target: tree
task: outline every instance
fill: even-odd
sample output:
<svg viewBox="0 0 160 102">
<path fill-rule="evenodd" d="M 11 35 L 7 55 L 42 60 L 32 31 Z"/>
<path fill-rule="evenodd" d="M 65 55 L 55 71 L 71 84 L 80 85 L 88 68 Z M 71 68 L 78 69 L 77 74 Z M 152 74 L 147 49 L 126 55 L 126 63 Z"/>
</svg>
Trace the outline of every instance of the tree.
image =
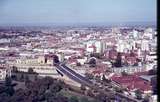
<svg viewBox="0 0 160 102">
<path fill-rule="evenodd" d="M 156 75 L 157 73 L 158 72 L 154 69 L 152 69 L 148 71 L 148 75 Z"/>
<path fill-rule="evenodd" d="M 106 102 L 107 99 L 105 94 L 101 93 L 100 93 L 95 97 L 101 102 Z"/>
<path fill-rule="evenodd" d="M 142 102 L 149 102 L 149 100 L 150 96 L 148 95 L 146 95 L 143 100 Z"/>
<path fill-rule="evenodd" d="M 4 92 L 0 94 L 0 100 L 2 101 L 3 99 L 3 102 L 9 102 L 10 96 L 5 92 Z"/>
<path fill-rule="evenodd" d="M 121 53 L 118 53 L 117 56 L 117 58 L 114 64 L 115 67 L 122 67 L 122 60 Z"/>
<path fill-rule="evenodd" d="M 81 66 L 81 63 L 79 62 L 76 63 L 77 66 Z"/>
<path fill-rule="evenodd" d="M 95 77 L 93 75 L 89 73 L 85 73 L 85 77 L 88 79 L 93 79 Z"/>
<path fill-rule="evenodd" d="M 29 74 L 33 74 L 34 72 L 32 68 L 29 68 L 28 71 Z"/>
<path fill-rule="evenodd" d="M 27 75 L 25 75 L 25 82 L 29 81 L 29 76 Z"/>
<path fill-rule="evenodd" d="M 122 76 L 127 76 L 129 74 L 124 71 L 122 72 L 121 73 Z"/>
<path fill-rule="evenodd" d="M 68 98 L 62 95 L 56 95 L 56 97 L 55 97 L 53 102 L 68 102 Z"/>
<path fill-rule="evenodd" d="M 123 99 L 122 97 L 121 102 L 129 102 L 124 98 Z"/>
<path fill-rule="evenodd" d="M 12 79 L 11 78 L 7 76 L 5 79 L 5 86 L 11 86 L 12 84 Z"/>
<path fill-rule="evenodd" d="M 91 102 L 85 97 L 81 97 L 80 102 Z"/>
<path fill-rule="evenodd" d="M 101 77 L 100 76 L 96 76 L 95 79 L 97 82 L 101 82 Z"/>
<path fill-rule="evenodd" d="M 121 89 L 117 87 L 115 87 L 115 91 L 121 93 L 123 93 L 123 89 Z"/>
<path fill-rule="evenodd" d="M 90 56 L 93 57 L 100 59 L 101 57 L 100 53 L 91 53 Z"/>
<path fill-rule="evenodd" d="M 86 89 L 85 85 L 82 84 L 80 88 L 81 88 L 82 91 L 85 91 Z"/>
<path fill-rule="evenodd" d="M 17 102 L 20 101 L 18 102 L 22 101 L 20 102 L 24 101 L 23 102 L 26 100 L 25 97 L 25 91 L 23 89 L 20 89 L 16 90 L 14 95 L 10 98 L 11 102 Z"/>
<path fill-rule="evenodd" d="M 136 98 L 140 100 L 142 99 L 142 94 L 141 90 L 137 89 L 135 92 Z"/>
<path fill-rule="evenodd" d="M 54 82 L 56 80 L 50 77 L 46 77 L 38 81 L 43 85 L 46 85 L 47 87 L 48 90 L 51 84 L 52 85 Z"/>
<path fill-rule="evenodd" d="M 22 72 L 20 79 L 20 81 L 24 81 L 24 74 Z"/>
<path fill-rule="evenodd" d="M 57 83 L 53 83 L 55 84 L 50 85 L 49 91 L 50 89 L 52 93 L 56 93 L 60 91 L 62 88 L 63 87 L 59 84 Z"/>
<path fill-rule="evenodd" d="M 68 102 L 68 98 L 63 96 L 64 95 L 58 95 L 58 92 L 65 86 L 63 81 L 57 80 L 50 77 L 48 77 L 36 80 L 37 81 L 30 81 L 28 87 L 26 87 L 24 91 L 24 89 L 19 89 L 15 91 L 13 87 L 12 83 L 9 77 L 7 77 L 4 85 L 0 86 L 0 100 L 6 102 Z M 27 80 L 29 79 L 25 77 L 26 81 Z"/>
<path fill-rule="evenodd" d="M 28 75 L 26 75 L 25 78 L 25 86 L 29 86 L 27 85 L 31 82 Z"/>
<path fill-rule="evenodd" d="M 92 89 L 90 89 L 87 91 L 87 95 L 91 97 L 94 97 L 94 92 L 93 94 Z"/>
<path fill-rule="evenodd" d="M 102 80 L 102 81 L 106 81 L 107 80 L 104 74 L 103 73 Z"/>
<path fill-rule="evenodd" d="M 44 95 L 47 102 L 50 102 L 48 101 L 52 98 L 50 97 L 54 97 L 53 93 L 49 90 L 45 92 Z"/>
<path fill-rule="evenodd" d="M 151 84 L 153 92 L 153 95 L 157 94 L 157 77 L 155 76 L 151 78 Z"/>
<path fill-rule="evenodd" d="M 134 66 L 138 66 L 138 62 L 137 62 L 132 65 Z"/>
<path fill-rule="evenodd" d="M 10 77 L 6 77 L 5 82 L 5 89 L 7 94 L 11 96 L 13 95 L 15 90 L 14 89 L 12 85 L 12 79 Z"/>
<path fill-rule="evenodd" d="M 54 63 L 56 64 L 60 62 L 59 59 L 59 58 L 56 54 L 53 59 Z"/>
<path fill-rule="evenodd" d="M 37 79 L 38 81 L 38 76 L 36 74 L 34 77 L 35 82 Z"/>
<path fill-rule="evenodd" d="M 75 96 L 71 96 L 69 100 L 69 102 L 79 102 L 77 97 Z"/>
<path fill-rule="evenodd" d="M 89 61 L 90 67 L 95 67 L 96 65 L 96 59 L 95 58 L 91 58 Z"/>
</svg>

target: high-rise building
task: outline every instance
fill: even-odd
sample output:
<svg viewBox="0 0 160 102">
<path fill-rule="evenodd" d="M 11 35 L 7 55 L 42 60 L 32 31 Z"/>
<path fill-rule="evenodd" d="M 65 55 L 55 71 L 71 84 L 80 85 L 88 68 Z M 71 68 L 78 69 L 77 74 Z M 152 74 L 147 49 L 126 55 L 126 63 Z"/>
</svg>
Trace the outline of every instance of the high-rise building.
<svg viewBox="0 0 160 102">
<path fill-rule="evenodd" d="M 141 43 L 141 50 L 144 51 L 146 50 L 147 52 L 149 49 L 149 41 L 147 40 L 142 40 Z"/>
<path fill-rule="evenodd" d="M 100 53 L 100 54 L 104 53 L 105 49 L 106 49 L 106 45 L 105 42 L 101 41 L 96 41 L 95 43 L 96 49 L 96 53 Z"/>
</svg>

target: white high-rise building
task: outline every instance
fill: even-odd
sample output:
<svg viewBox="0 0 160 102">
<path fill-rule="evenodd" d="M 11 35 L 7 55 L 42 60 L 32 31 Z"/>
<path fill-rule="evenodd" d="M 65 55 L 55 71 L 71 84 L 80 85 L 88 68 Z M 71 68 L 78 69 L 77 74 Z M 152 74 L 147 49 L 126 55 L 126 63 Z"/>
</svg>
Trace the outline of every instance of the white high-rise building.
<svg viewBox="0 0 160 102">
<path fill-rule="evenodd" d="M 137 54 L 140 59 L 141 56 L 141 49 L 139 47 Z"/>
<path fill-rule="evenodd" d="M 90 53 L 93 53 L 94 52 L 94 48 L 93 47 L 95 41 L 89 41 L 88 43 L 87 41 L 86 47 L 86 51 Z"/>
<path fill-rule="evenodd" d="M 153 31 L 153 29 L 152 28 L 148 28 L 144 31 L 147 33 L 152 33 Z"/>
<path fill-rule="evenodd" d="M 105 51 L 106 47 L 106 43 L 102 41 L 96 41 L 95 44 L 96 49 L 96 53 L 103 53 Z"/>
<path fill-rule="evenodd" d="M 64 60 L 64 53 L 63 52 L 59 52 L 58 54 L 57 52 L 57 55 L 59 59 L 59 61 L 63 62 Z"/>
<path fill-rule="evenodd" d="M 153 35 L 154 33 L 152 28 L 147 28 L 144 33 L 144 37 L 146 37 L 150 39 L 154 38 L 153 37 Z"/>
<path fill-rule="evenodd" d="M 141 50 L 144 51 L 146 50 L 147 52 L 149 49 L 149 41 L 147 40 L 142 40 L 141 43 Z"/>
<path fill-rule="evenodd" d="M 125 50 L 125 52 L 129 50 L 131 50 L 132 46 L 128 43 L 126 41 L 118 40 L 117 47 L 117 51 L 120 52 L 124 52 Z"/>
<path fill-rule="evenodd" d="M 138 37 L 138 31 L 134 30 L 133 31 L 133 37 L 136 38 Z"/>
<path fill-rule="evenodd" d="M 86 48 L 87 52 L 92 53 L 92 52 L 99 53 L 100 53 L 100 54 L 104 52 L 106 48 L 106 43 L 102 41 L 97 41 L 93 40 L 95 41 L 90 41 L 86 44 Z"/>
</svg>

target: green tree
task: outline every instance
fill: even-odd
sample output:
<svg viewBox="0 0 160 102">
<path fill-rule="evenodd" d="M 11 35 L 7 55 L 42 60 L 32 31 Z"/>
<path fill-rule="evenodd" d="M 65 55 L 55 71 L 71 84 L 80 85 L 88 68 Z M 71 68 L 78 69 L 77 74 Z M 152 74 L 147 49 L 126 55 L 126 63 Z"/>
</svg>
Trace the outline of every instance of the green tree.
<svg viewBox="0 0 160 102">
<path fill-rule="evenodd" d="M 149 100 L 150 96 L 148 95 L 146 95 L 143 100 L 142 102 L 149 102 Z"/>
<path fill-rule="evenodd" d="M 11 86 L 12 84 L 12 79 L 11 78 L 7 76 L 5 79 L 5 86 Z"/>
<path fill-rule="evenodd" d="M 31 82 L 28 75 L 26 75 L 25 78 L 25 85 L 27 88 L 30 83 Z"/>
<path fill-rule="evenodd" d="M 34 72 L 32 68 L 29 68 L 28 71 L 29 74 L 33 74 Z"/>
<path fill-rule="evenodd" d="M 91 58 L 89 61 L 90 68 L 91 67 L 95 67 L 96 65 L 96 59 L 95 58 Z"/>
<path fill-rule="evenodd" d="M 71 96 L 69 100 L 69 102 L 79 102 L 77 97 L 75 96 Z"/>
<path fill-rule="evenodd" d="M 85 73 L 85 77 L 88 79 L 93 79 L 95 77 L 93 75 L 89 73 Z"/>
<path fill-rule="evenodd" d="M 22 73 L 20 77 L 20 81 L 22 81 L 23 83 L 24 79 L 24 74 Z"/>
<path fill-rule="evenodd" d="M 93 57 L 100 59 L 102 58 L 102 55 L 99 53 L 91 53 L 90 56 Z"/>
<path fill-rule="evenodd" d="M 5 89 L 7 94 L 11 96 L 13 95 L 15 90 L 14 89 L 12 85 L 12 79 L 10 77 L 6 77 L 5 82 Z"/>
<path fill-rule="evenodd" d="M 91 97 L 94 97 L 94 95 L 91 89 L 90 88 L 87 92 L 87 95 Z"/>
<path fill-rule="evenodd" d="M 83 92 L 87 90 L 86 89 L 85 85 L 82 84 L 81 87 L 80 87 Z"/>
<path fill-rule="evenodd" d="M 96 96 L 96 100 L 97 99 L 101 102 L 106 102 L 107 98 L 105 97 L 107 96 L 102 93 L 100 93 Z"/>
<path fill-rule="evenodd" d="M 121 89 L 117 87 L 115 87 L 115 91 L 118 92 L 123 93 L 123 89 Z"/>
<path fill-rule="evenodd" d="M 81 97 L 80 100 L 80 102 L 91 102 L 85 97 Z"/>
<path fill-rule="evenodd" d="M 151 78 L 151 83 L 153 94 L 157 94 L 157 76 L 155 76 Z"/>
<path fill-rule="evenodd" d="M 38 80 L 38 76 L 36 74 L 34 77 L 34 81 L 37 81 Z"/>
<path fill-rule="evenodd" d="M 141 89 L 140 91 L 139 89 L 135 91 L 136 98 L 140 100 L 142 99 L 142 94 Z"/>
<path fill-rule="evenodd" d="M 148 71 L 148 75 L 156 75 L 157 73 L 158 72 L 154 69 L 152 69 Z"/>
<path fill-rule="evenodd" d="M 116 62 L 114 64 L 115 67 L 122 67 L 122 60 L 121 53 L 118 53 L 117 56 Z"/>
<path fill-rule="evenodd" d="M 49 88 L 51 91 L 51 92 L 55 93 L 59 92 L 62 88 L 62 86 L 60 84 L 56 83 L 53 84 L 49 86 L 51 87 Z"/>
<path fill-rule="evenodd" d="M 102 81 L 106 81 L 107 80 L 104 74 L 103 73 L 102 80 Z"/>
<path fill-rule="evenodd" d="M 127 76 L 128 74 L 128 73 L 124 71 L 122 72 L 121 73 L 122 76 Z"/>
<path fill-rule="evenodd" d="M 79 62 L 76 63 L 77 66 L 81 66 L 81 63 Z"/>
</svg>

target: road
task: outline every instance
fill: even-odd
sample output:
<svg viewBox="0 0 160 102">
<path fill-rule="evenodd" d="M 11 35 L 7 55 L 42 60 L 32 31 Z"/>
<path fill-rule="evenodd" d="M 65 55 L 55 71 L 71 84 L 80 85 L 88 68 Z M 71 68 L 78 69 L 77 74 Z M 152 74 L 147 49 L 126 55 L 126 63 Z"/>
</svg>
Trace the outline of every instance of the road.
<svg viewBox="0 0 160 102">
<path fill-rule="evenodd" d="M 107 95 L 108 95 L 109 91 L 110 92 L 119 97 L 124 98 L 129 100 L 129 102 L 141 102 L 138 100 L 133 98 L 133 97 L 125 95 L 126 94 L 120 93 L 119 93 L 110 89 L 105 87 L 104 85 L 103 88 L 101 88 L 97 85 L 93 84 L 93 82 L 92 82 L 88 79 L 82 76 L 74 71 L 68 67 L 63 63 L 59 63 L 61 64 L 55 64 L 57 70 L 62 73 L 69 77 L 71 79 L 79 83 L 87 86 L 91 88 L 92 89 L 94 89 L 98 91 L 99 92 L 101 92 Z M 107 93 L 104 89 L 107 89 L 108 91 Z"/>
<path fill-rule="evenodd" d="M 69 68 L 63 64 L 58 64 L 60 65 L 56 65 L 58 71 L 64 74 L 70 78 L 71 79 L 81 84 L 91 87 L 93 86 L 93 83 L 91 81 L 77 73 Z"/>
</svg>

